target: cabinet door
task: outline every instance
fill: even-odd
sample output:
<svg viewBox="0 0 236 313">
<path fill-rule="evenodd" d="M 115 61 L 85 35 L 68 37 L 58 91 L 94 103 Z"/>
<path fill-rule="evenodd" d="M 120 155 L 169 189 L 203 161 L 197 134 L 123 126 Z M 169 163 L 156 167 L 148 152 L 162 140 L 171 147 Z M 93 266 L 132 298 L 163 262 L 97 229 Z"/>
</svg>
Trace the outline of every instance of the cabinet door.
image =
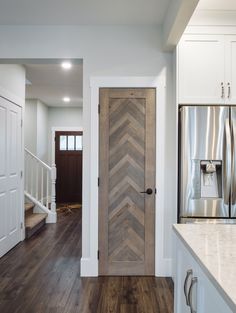
<svg viewBox="0 0 236 313">
<path fill-rule="evenodd" d="M 203 271 L 199 268 L 198 274 L 201 296 L 202 299 L 201 304 L 201 309 L 198 313 L 208 313 L 212 312 L 217 313 L 233 313 L 233 312 L 226 302 L 224 300 L 215 287 L 210 281 Z"/>
<path fill-rule="evenodd" d="M 236 104 L 236 35 L 228 35 L 226 36 L 225 37 L 225 46 L 226 56 L 225 60 L 226 64 L 226 70 L 225 74 L 226 78 L 225 82 L 226 84 L 226 98 L 227 104 Z"/>
<path fill-rule="evenodd" d="M 175 278 L 175 289 L 174 302 L 175 300 L 174 309 L 174 313 L 190 313 L 190 307 L 187 303 L 188 296 L 191 280 L 196 274 L 196 267 L 195 263 L 190 255 L 179 240 L 177 239 L 176 249 L 175 270 L 176 277 Z M 192 302 L 194 307 L 197 307 L 197 290 L 195 286 L 192 293 Z M 188 272 L 192 270 L 192 273 Z"/>
<path fill-rule="evenodd" d="M 224 36 L 220 35 L 184 35 L 181 40 L 178 49 L 178 60 L 179 68 L 178 66 L 179 102 L 181 104 L 222 104 L 225 102 L 225 98 L 224 71 Z"/>
</svg>

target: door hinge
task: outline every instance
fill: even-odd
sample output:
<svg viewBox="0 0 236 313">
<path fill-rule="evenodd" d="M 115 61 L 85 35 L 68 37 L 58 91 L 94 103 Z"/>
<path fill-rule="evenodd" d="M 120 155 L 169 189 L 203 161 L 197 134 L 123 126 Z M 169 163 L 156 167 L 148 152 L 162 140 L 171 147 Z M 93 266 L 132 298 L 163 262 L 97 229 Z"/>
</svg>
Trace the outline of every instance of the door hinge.
<svg viewBox="0 0 236 313">
<path fill-rule="evenodd" d="M 157 189 L 155 187 L 155 195 L 157 193 Z"/>
<path fill-rule="evenodd" d="M 100 178 L 98 176 L 98 187 L 100 184 Z"/>
<path fill-rule="evenodd" d="M 21 119 L 21 127 L 23 127 L 23 119 Z"/>
<path fill-rule="evenodd" d="M 21 169 L 20 176 L 22 179 L 23 177 L 23 171 Z"/>
<path fill-rule="evenodd" d="M 97 254 L 97 258 L 99 261 L 100 255 L 100 251 L 98 249 Z"/>
<path fill-rule="evenodd" d="M 98 104 L 98 114 L 100 114 L 100 104 Z"/>
<path fill-rule="evenodd" d="M 21 226 L 20 224 L 21 229 L 23 229 L 23 222 L 21 222 Z"/>
</svg>

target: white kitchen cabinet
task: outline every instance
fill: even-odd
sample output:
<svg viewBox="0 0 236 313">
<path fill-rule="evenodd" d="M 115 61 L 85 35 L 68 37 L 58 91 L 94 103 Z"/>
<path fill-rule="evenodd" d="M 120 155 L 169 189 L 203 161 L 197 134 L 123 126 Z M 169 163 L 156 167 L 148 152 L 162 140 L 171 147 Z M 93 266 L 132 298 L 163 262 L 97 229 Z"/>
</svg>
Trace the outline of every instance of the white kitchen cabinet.
<svg viewBox="0 0 236 313">
<path fill-rule="evenodd" d="M 229 104 L 236 104 L 236 35 L 226 35 L 225 38 L 225 62 L 226 64 L 225 69 L 225 73 L 226 93 L 226 103 Z"/>
<path fill-rule="evenodd" d="M 174 313 L 233 313 L 219 292 L 212 283 L 207 276 L 199 264 L 185 246 L 179 238 L 175 234 L 175 256 L 174 260 L 175 282 L 175 296 Z M 186 280 L 186 273 L 191 270 L 192 274 L 188 276 L 189 280 Z M 187 306 L 186 301 L 186 296 L 189 301 Z M 190 286 L 192 281 L 192 287 Z"/>
<path fill-rule="evenodd" d="M 175 313 L 189 313 L 190 311 L 189 300 L 189 290 L 192 278 L 193 278 L 196 272 L 196 266 L 194 262 L 189 254 L 185 249 L 181 248 L 180 249 L 180 244 L 177 245 L 176 256 L 176 269 L 175 292 L 174 301 L 175 299 Z M 194 304 L 196 307 L 196 289 L 195 287 L 194 300 Z"/>
<path fill-rule="evenodd" d="M 184 35 L 181 40 L 178 49 L 178 75 L 179 97 L 179 103 L 184 104 L 209 104 L 224 103 L 224 65 L 224 35 Z"/>
<path fill-rule="evenodd" d="M 178 47 L 178 92 L 179 96 L 178 103 L 183 104 L 236 104 L 236 35 L 207 35 L 189 34 L 183 36 Z"/>
</svg>

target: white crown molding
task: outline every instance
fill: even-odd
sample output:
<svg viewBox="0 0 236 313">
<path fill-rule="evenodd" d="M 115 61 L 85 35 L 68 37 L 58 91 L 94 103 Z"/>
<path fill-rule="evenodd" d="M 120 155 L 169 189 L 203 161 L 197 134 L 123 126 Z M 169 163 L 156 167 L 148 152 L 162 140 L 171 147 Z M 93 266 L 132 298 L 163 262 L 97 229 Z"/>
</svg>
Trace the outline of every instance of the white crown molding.
<svg viewBox="0 0 236 313">
<path fill-rule="evenodd" d="M 193 15 L 188 25 L 189 26 L 220 26 L 218 27 L 227 26 L 236 26 L 236 10 L 196 10 L 196 11 Z"/>
</svg>

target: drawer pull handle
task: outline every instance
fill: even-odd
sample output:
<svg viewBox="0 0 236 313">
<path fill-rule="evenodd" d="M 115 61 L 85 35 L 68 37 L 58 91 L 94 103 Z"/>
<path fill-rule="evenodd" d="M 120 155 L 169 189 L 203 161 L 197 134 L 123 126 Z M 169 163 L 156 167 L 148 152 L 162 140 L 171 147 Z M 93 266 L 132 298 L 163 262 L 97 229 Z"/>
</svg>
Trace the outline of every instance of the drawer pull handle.
<svg viewBox="0 0 236 313">
<path fill-rule="evenodd" d="M 187 271 L 184 283 L 184 293 L 186 301 L 187 306 L 191 305 L 189 303 L 189 301 L 187 288 L 188 286 L 188 281 L 190 277 L 191 276 L 193 275 L 193 271 L 191 269 Z"/>
<path fill-rule="evenodd" d="M 197 285 L 198 279 L 197 277 L 193 277 L 191 280 L 191 282 L 188 295 L 188 300 L 190 308 L 191 313 L 197 313 L 197 311 L 193 308 L 192 297 L 192 295 L 193 287 L 196 283 Z"/>
<path fill-rule="evenodd" d="M 225 98 L 225 92 L 224 88 L 224 84 L 222 81 L 221 86 L 221 97 L 222 99 Z"/>
<path fill-rule="evenodd" d="M 228 98 L 232 97 L 231 96 L 231 87 L 229 81 L 227 85 L 228 85 Z"/>
</svg>

